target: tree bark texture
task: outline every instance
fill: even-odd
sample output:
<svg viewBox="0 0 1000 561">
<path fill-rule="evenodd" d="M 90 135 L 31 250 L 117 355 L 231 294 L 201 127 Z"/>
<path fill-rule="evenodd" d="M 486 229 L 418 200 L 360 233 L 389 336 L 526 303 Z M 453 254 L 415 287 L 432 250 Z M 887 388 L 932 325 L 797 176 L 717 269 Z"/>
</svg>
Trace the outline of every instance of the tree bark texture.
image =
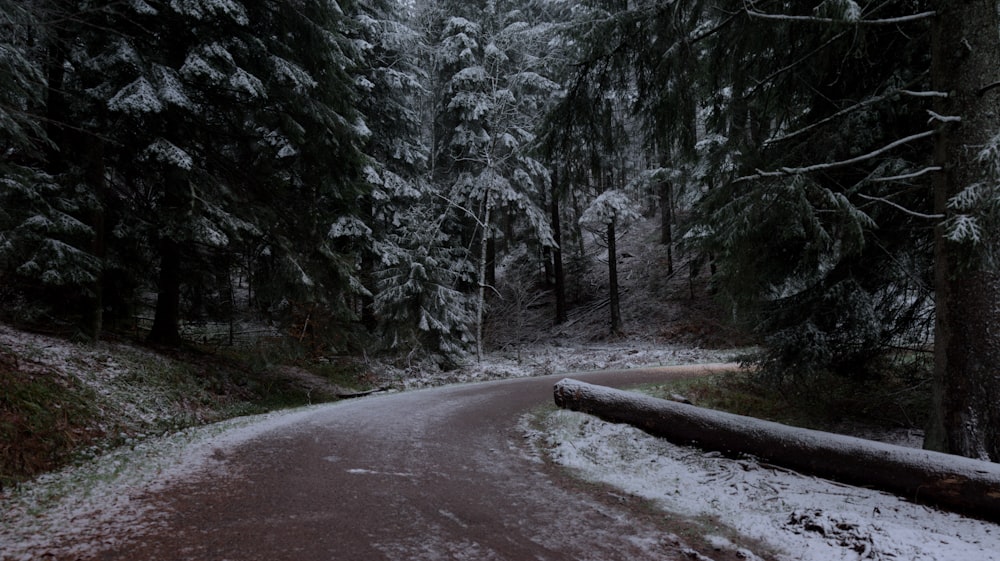
<svg viewBox="0 0 1000 561">
<path fill-rule="evenodd" d="M 617 266 L 616 231 L 615 222 L 613 219 L 607 226 L 608 260 L 609 282 L 610 331 L 613 336 L 622 333 L 622 324 L 620 308 L 618 275 Z"/>
<path fill-rule="evenodd" d="M 556 245 L 552 250 L 555 299 L 555 324 L 565 323 L 568 318 L 566 295 L 565 275 L 563 263 L 562 244 L 562 234 L 559 199 L 560 188 L 558 171 L 553 171 L 551 191 L 551 224 L 553 236 Z"/>
<path fill-rule="evenodd" d="M 940 115 L 960 117 L 962 121 L 945 123 L 938 135 L 935 152 L 936 164 L 944 170 L 934 178 L 935 212 L 947 218 L 936 226 L 935 237 L 936 320 L 933 407 L 925 448 L 1000 462 L 1000 272 L 988 257 L 998 257 L 998 233 L 986 230 L 978 244 L 956 242 L 946 238 L 948 223 L 957 213 L 948 203 L 968 186 L 996 181 L 978 155 L 1000 130 L 1000 89 L 986 87 L 1000 80 L 1000 21 L 995 0 L 943 0 L 936 2 L 938 15 L 933 34 L 932 79 L 936 90 L 949 93 L 948 98 L 940 100 L 935 109 Z"/>
<path fill-rule="evenodd" d="M 181 260 L 181 252 L 179 244 L 173 240 L 165 238 L 160 241 L 160 268 L 158 280 L 158 289 L 154 320 L 152 327 L 147 339 L 150 343 L 173 346 L 178 345 L 181 341 L 179 329 L 180 314 Z"/>
<path fill-rule="evenodd" d="M 674 272 L 673 253 L 673 234 L 672 230 L 673 214 L 673 206 L 672 183 L 669 181 L 665 181 L 660 184 L 659 195 L 661 211 L 661 244 L 666 246 L 667 250 L 667 274 L 671 276 Z"/>
<path fill-rule="evenodd" d="M 595 415 L 609 422 L 626 423 L 680 445 L 695 445 L 732 456 L 751 455 L 763 461 L 813 475 L 891 492 L 921 504 L 929 504 L 995 521 L 1000 520 L 1000 465 L 931 451 L 902 447 L 818 431 L 796 428 L 772 422 L 707 409 L 630 392 L 564 379 L 554 386 L 555 403 L 560 407 Z"/>
</svg>

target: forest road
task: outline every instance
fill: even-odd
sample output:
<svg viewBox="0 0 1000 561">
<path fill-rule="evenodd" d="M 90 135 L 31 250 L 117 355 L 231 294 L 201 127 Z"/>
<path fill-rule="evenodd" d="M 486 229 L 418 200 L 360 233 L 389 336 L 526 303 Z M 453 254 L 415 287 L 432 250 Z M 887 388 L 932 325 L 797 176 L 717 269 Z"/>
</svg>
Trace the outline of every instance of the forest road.
<svg viewBox="0 0 1000 561">
<path fill-rule="evenodd" d="M 213 461 L 223 462 L 225 476 L 195 477 L 148 497 L 161 516 L 147 533 L 123 540 L 96 557 L 105 560 L 291 561 L 542 560 L 656 560 L 691 559 L 670 535 L 679 531 L 664 517 L 630 499 L 616 500 L 606 490 L 584 485 L 529 455 L 518 423 L 523 414 L 552 401 L 552 388 L 560 375 L 429 389 L 368 398 L 318 408 L 301 422 L 272 430 L 227 451 L 219 451 Z M 700 365 L 571 375 L 576 379 L 619 387 L 718 370 L 725 365 Z"/>
</svg>

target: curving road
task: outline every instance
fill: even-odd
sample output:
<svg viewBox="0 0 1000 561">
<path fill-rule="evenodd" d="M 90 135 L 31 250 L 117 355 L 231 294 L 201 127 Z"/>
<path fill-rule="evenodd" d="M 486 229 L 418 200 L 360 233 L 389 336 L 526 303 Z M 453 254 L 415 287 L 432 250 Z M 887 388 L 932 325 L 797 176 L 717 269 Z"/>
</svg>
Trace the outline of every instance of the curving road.
<svg viewBox="0 0 1000 561">
<path fill-rule="evenodd" d="M 103 560 L 358 561 L 393 560 L 662 560 L 699 558 L 676 541 L 684 529 L 636 501 L 612 499 L 608 492 L 579 483 L 527 455 L 517 422 L 524 413 L 549 402 L 558 375 L 424 390 L 338 403 L 312 411 L 302 423 L 275 429 L 217 456 L 226 467 L 226 477 L 203 477 L 181 483 L 148 498 L 162 516 L 148 533 L 116 544 L 96 557 Z M 682 376 L 689 376 L 725 366 L 717 365 L 574 374 L 574 378 L 618 387 Z M 687 538 L 691 545 L 715 561 L 727 558 Z"/>
</svg>

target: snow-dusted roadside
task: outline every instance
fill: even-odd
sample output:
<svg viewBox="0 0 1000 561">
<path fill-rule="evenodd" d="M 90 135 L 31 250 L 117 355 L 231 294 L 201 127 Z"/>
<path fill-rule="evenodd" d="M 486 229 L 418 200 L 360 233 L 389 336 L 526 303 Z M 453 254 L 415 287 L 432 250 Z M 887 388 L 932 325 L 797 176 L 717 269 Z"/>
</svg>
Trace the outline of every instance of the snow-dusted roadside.
<svg viewBox="0 0 1000 561">
<path fill-rule="evenodd" d="M 445 371 L 425 362 L 418 362 L 406 367 L 380 366 L 381 378 L 397 382 L 407 390 L 456 383 L 478 382 L 502 379 L 614 369 L 706 363 L 720 363 L 734 361 L 741 351 L 703 349 L 686 346 L 648 342 L 623 342 L 619 344 L 593 345 L 571 343 L 529 347 L 503 352 L 489 353 L 480 363 L 471 357 L 458 369 Z"/>
<path fill-rule="evenodd" d="M 817 561 L 839 560 L 1000 561 L 1000 526 L 927 509 L 886 494 L 837 484 L 745 461 L 735 461 L 689 448 L 675 446 L 627 426 L 609 424 L 579 413 L 559 411 L 525 423 L 538 457 L 545 455 L 590 480 L 607 483 L 627 493 L 652 500 L 665 510 L 692 517 L 714 517 L 734 531 L 772 545 L 786 560 Z M 60 544 L 76 544 L 73 554 L 86 555 L 79 546 L 96 548 L 142 532 L 159 520 L 138 498 L 187 477 L 220 469 L 219 453 L 280 426 L 296 423 L 314 410 L 310 408 L 234 420 L 135 441 L 83 465 L 43 476 L 0 498 L 0 561 L 28 561 L 50 551 L 59 559 Z M 619 346 L 550 346 L 492 355 L 481 363 L 472 362 L 458 371 L 443 372 L 417 365 L 403 369 L 387 369 L 382 375 L 402 382 L 407 388 L 581 371 L 731 360 L 735 353 L 625 342 Z M 51 339 L 0 331 L 0 342 L 65 375 L 77 375 L 97 391 L 115 388 L 114 396 L 127 394 L 136 403 L 156 403 L 159 394 L 135 395 L 141 386 L 119 383 L 127 378 L 120 360 L 105 348 L 73 349 L 73 359 Z M 132 416 L 143 418 L 156 408 L 148 405 Z M 720 548 L 731 547 L 722 535 L 712 538 Z M 754 560 L 755 554 L 744 551 L 744 558 Z M 540 433 L 527 428 L 542 425 Z"/>
<path fill-rule="evenodd" d="M 22 486 L 7 496 L 0 495 L 0 561 L 31 561 L 41 558 L 80 558 L 95 553 L 87 549 L 122 542 L 131 535 L 140 534 L 157 522 L 159 514 L 138 498 L 195 475 L 210 475 L 222 465 L 214 459 L 223 451 L 278 427 L 296 423 L 320 405 L 294 410 L 240 418 L 145 440 L 128 447 L 119 448 L 85 464 L 42 476 Z"/>
<path fill-rule="evenodd" d="M 560 410 L 540 418 L 526 418 L 524 426 L 538 452 L 588 480 L 608 484 L 632 495 L 648 499 L 666 511 L 694 517 L 712 517 L 741 534 L 771 545 L 785 561 L 905 560 L 910 561 L 981 561 L 1000 560 L 1000 526 L 916 505 L 889 494 L 840 484 L 758 464 L 751 460 L 733 460 L 692 448 L 677 446 L 626 425 L 610 424 L 585 414 Z M 725 538 L 716 537 L 719 548 L 730 547 Z M 542 431 L 527 428 L 541 424 Z"/>
</svg>

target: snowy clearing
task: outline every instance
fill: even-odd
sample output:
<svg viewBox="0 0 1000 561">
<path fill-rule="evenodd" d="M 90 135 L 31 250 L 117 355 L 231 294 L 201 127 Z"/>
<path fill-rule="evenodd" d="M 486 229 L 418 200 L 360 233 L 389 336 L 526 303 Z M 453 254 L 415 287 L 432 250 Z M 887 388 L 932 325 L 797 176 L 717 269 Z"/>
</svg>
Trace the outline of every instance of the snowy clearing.
<svg viewBox="0 0 1000 561">
<path fill-rule="evenodd" d="M 981 561 L 1000 560 L 1000 526 L 916 505 L 889 494 L 841 484 L 759 464 L 752 460 L 730 460 L 718 454 L 674 445 L 627 425 L 611 424 L 581 413 L 559 410 L 539 418 L 531 414 L 523 422 L 538 452 L 589 481 L 609 484 L 629 494 L 653 501 L 662 510 L 694 517 L 713 517 L 739 533 L 771 545 L 786 561 L 854 561 L 859 559 L 925 561 Z M 727 539 L 718 537 L 718 547 L 727 548 Z M 526 427 L 540 425 L 541 431 Z"/>
</svg>

